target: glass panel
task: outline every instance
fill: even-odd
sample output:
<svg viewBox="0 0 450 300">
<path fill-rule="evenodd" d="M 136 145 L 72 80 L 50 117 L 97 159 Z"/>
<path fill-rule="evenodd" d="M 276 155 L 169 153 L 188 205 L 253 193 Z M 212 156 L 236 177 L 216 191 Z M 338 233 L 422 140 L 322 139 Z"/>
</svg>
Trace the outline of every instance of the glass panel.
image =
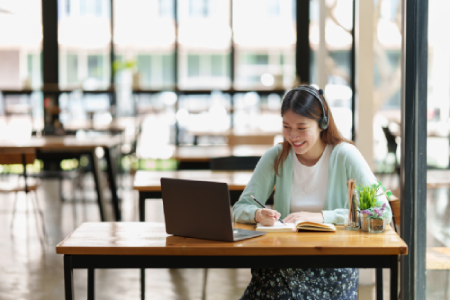
<svg viewBox="0 0 450 300">
<path fill-rule="evenodd" d="M 311 58 L 311 84 L 315 85 L 323 89 L 337 126 L 344 137 L 351 140 L 352 120 L 352 110 L 351 99 L 352 95 L 351 84 L 351 55 L 352 37 L 351 33 L 352 27 L 352 0 L 334 0 L 324 1 L 326 7 L 320 7 L 320 0 L 310 0 L 310 36 Z M 320 44 L 321 37 L 320 32 L 321 25 L 325 27 L 324 45 Z M 323 15 L 324 19 L 319 18 Z"/>
<path fill-rule="evenodd" d="M 32 87 L 37 88 L 42 85 L 42 66 L 41 62 L 42 40 L 42 20 L 41 1 L 32 0 L 16 1 L 9 0 L 0 2 L 0 88 L 12 88 L 17 89 L 23 87 Z"/>
<path fill-rule="evenodd" d="M 426 274 L 427 278 L 426 287 L 426 299 L 448 299 L 450 294 L 450 197 L 449 142 L 450 72 L 450 41 L 442 37 L 442 29 L 450 27 L 450 20 L 447 13 L 450 8 L 450 3 L 446 1 L 432 0 L 429 2 L 428 31 L 428 93 L 427 128 L 428 132 L 427 145 L 427 162 L 428 166 L 427 183 L 427 237 Z"/>
<path fill-rule="evenodd" d="M 41 1 L 33 0 L 25 0 L 21 1 L 9 0 L 0 0 L 0 90 L 13 89 L 13 90 L 30 89 L 39 89 L 42 85 L 42 14 Z M 3 96 L 0 91 L 0 111 L 2 115 L 13 115 L 17 118 L 19 114 L 26 119 L 10 123 L 22 128 L 20 131 L 28 136 L 31 135 L 31 128 L 38 130 L 43 129 L 43 115 L 42 94 L 39 92 L 35 92 L 30 95 L 25 94 L 21 95 L 13 95 Z M 7 136 L 14 137 L 15 129 L 8 127 L 8 130 L 3 130 L 0 136 L 7 137 Z"/>
<path fill-rule="evenodd" d="M 400 155 L 400 146 L 401 94 L 401 1 L 397 0 L 382 0 L 377 3 L 375 7 L 375 17 L 377 21 L 377 25 L 374 31 L 375 38 L 374 41 L 374 129 L 374 143 L 375 147 L 374 152 L 375 167 L 377 172 L 392 172 L 399 169 Z"/>
<path fill-rule="evenodd" d="M 236 89 L 259 89 L 292 88 L 295 77 L 296 20 L 295 1 L 287 0 L 240 0 L 233 2 L 233 29 L 236 55 L 235 66 L 236 73 L 235 84 Z"/>
<path fill-rule="evenodd" d="M 191 0 L 187 1 L 178 1 L 179 43 L 179 85 L 180 89 L 226 89 L 230 88 L 229 67 L 225 58 L 230 56 L 230 43 L 231 39 L 230 16 L 230 0 Z"/>
<path fill-rule="evenodd" d="M 58 0 L 58 32 L 60 72 L 59 84 L 63 88 L 72 88 L 81 86 L 86 89 L 104 89 L 109 86 L 110 76 L 111 71 L 109 62 L 111 34 L 110 21 L 110 2 L 106 0 Z"/>
<path fill-rule="evenodd" d="M 116 65 L 117 74 L 121 72 L 129 73 L 129 75 L 116 78 L 116 83 L 120 86 L 128 86 L 133 85 L 133 88 L 152 89 L 160 89 L 174 86 L 174 79 L 173 60 L 175 36 L 175 24 L 173 16 L 174 8 L 174 4 L 173 0 L 114 0 L 114 41 L 116 60 L 119 55 L 124 63 Z M 133 74 L 133 79 L 127 79 Z"/>
</svg>

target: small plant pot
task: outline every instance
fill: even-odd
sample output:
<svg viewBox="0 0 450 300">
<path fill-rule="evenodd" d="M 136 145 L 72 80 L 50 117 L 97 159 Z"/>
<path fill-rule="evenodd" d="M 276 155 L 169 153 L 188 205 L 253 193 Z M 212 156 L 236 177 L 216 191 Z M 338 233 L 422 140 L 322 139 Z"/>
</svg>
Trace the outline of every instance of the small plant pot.
<svg viewBox="0 0 450 300">
<path fill-rule="evenodd" d="M 370 215 L 364 214 L 360 214 L 360 219 L 361 231 L 365 231 L 368 232 L 369 230 L 368 219 L 369 221 L 368 216 Z"/>
<path fill-rule="evenodd" d="M 383 219 L 369 219 L 369 232 L 372 233 L 381 233 L 385 231 L 385 224 Z"/>
</svg>

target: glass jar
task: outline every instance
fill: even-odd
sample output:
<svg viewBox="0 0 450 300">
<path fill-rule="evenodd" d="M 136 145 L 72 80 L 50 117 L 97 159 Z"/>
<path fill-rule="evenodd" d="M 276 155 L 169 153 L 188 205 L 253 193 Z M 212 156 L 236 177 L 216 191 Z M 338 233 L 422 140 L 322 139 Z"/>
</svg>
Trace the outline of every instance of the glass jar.
<svg viewBox="0 0 450 300">
<path fill-rule="evenodd" d="M 350 209 L 350 201 L 347 202 L 344 209 L 348 209 L 348 213 L 344 217 L 344 226 L 346 230 L 360 230 L 359 217 L 358 204 L 359 206 L 358 199 L 356 189 L 355 189 L 352 195 L 352 200 L 353 204 L 352 205 L 352 209 Z"/>
<path fill-rule="evenodd" d="M 381 233 L 385 231 L 385 223 L 383 219 L 381 218 L 374 218 L 372 219 L 368 219 L 368 228 L 370 233 Z"/>
<path fill-rule="evenodd" d="M 361 230 L 364 231 L 368 232 L 369 231 L 368 224 L 369 218 L 368 220 L 369 215 L 368 214 L 364 214 L 360 213 L 360 220 Z"/>
</svg>

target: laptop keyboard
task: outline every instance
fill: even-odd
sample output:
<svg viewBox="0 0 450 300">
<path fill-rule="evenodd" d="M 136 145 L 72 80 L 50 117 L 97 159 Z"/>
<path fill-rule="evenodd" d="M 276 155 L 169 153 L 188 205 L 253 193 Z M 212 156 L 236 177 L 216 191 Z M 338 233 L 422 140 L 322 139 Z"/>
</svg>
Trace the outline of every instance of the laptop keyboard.
<svg viewBox="0 0 450 300">
<path fill-rule="evenodd" d="M 247 232 L 243 231 L 233 230 L 233 237 L 236 238 L 246 237 L 252 235 L 252 232 Z"/>
</svg>

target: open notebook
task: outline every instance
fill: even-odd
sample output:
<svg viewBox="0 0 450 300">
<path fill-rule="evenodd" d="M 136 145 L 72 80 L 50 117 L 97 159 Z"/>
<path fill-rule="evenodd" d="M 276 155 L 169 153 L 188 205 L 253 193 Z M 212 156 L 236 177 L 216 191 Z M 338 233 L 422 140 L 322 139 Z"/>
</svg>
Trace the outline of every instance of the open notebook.
<svg viewBox="0 0 450 300">
<path fill-rule="evenodd" d="M 319 223 L 303 221 L 299 221 L 295 223 L 282 223 L 278 221 L 272 226 L 264 226 L 258 223 L 256 227 L 256 231 L 273 232 L 287 232 L 304 231 L 302 230 L 311 231 L 321 231 L 332 232 L 337 230 L 333 224 L 323 223 Z"/>
</svg>

